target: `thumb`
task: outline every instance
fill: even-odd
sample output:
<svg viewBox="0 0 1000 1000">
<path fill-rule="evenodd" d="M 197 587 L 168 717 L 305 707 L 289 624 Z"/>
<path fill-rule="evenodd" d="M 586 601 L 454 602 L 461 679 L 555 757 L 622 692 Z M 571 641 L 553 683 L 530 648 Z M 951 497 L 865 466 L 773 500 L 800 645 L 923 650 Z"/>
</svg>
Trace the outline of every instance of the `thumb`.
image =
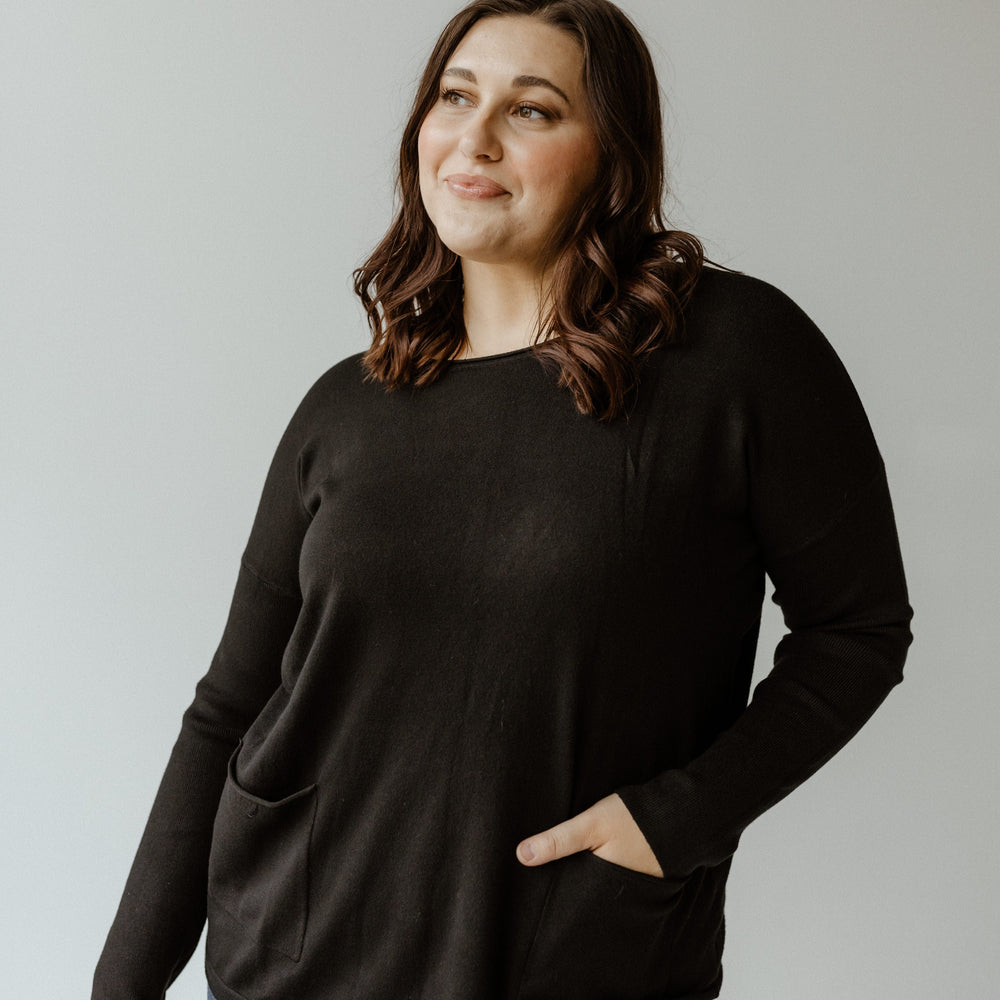
<svg viewBox="0 0 1000 1000">
<path fill-rule="evenodd" d="M 596 842 L 594 836 L 594 816 L 591 808 L 549 829 L 523 840 L 517 847 L 517 856 L 519 861 L 526 866 L 536 866 L 594 847 Z"/>
</svg>

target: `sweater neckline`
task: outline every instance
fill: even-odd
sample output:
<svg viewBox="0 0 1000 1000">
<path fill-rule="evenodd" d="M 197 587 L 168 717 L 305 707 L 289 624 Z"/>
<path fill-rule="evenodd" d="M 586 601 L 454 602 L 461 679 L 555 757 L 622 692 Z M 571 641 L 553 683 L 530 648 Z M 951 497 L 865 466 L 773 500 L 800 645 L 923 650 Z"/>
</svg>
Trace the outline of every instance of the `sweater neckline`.
<svg viewBox="0 0 1000 1000">
<path fill-rule="evenodd" d="M 530 354 L 533 350 L 532 345 L 508 351 L 494 354 L 461 359 L 452 359 L 449 363 L 453 367 L 463 368 L 513 360 Z"/>
</svg>

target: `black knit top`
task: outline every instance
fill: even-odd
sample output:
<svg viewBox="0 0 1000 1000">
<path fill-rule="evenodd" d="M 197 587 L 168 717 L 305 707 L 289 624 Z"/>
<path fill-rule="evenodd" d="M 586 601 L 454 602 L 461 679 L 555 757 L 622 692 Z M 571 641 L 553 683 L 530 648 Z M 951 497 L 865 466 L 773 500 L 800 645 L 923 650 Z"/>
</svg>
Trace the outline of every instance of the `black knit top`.
<svg viewBox="0 0 1000 1000">
<path fill-rule="evenodd" d="M 911 618 L 881 457 L 852 384 L 829 344 L 794 302 L 760 280 L 708 270 L 687 312 L 684 342 L 652 352 L 627 416 L 604 422 L 582 414 L 529 350 L 452 364 L 433 386 L 389 392 L 364 378 L 358 356 L 337 364 L 308 391 L 277 448 L 243 559 L 225 635 L 184 719 L 94 981 L 98 1000 L 158 999 L 193 951 L 207 915 L 208 980 L 218 1000 L 623 1000 L 716 997 L 720 989 L 724 884 L 742 829 L 838 751 L 901 678 Z M 517 841 L 573 815 L 617 790 L 658 856 L 665 879 L 635 873 L 586 853 L 528 870 L 514 858 Z M 766 573 L 788 626 L 770 671 L 749 696 Z"/>
</svg>

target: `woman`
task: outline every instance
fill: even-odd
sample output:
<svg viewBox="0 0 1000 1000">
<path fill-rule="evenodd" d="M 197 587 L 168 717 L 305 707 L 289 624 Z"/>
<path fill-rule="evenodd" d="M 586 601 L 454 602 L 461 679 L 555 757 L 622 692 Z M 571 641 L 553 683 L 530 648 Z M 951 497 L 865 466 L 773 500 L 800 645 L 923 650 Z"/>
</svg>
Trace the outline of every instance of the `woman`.
<svg viewBox="0 0 1000 1000">
<path fill-rule="evenodd" d="M 662 148 L 656 82 L 648 51 L 627 18 L 606 0 L 478 0 L 451 20 L 430 56 L 401 145 L 399 215 L 355 281 L 375 333 L 371 349 L 332 368 L 305 396 L 276 451 L 240 570 L 231 613 L 218 651 L 187 712 L 96 975 L 94 997 L 160 997 L 195 947 L 208 908 L 208 984 L 218 1000 L 390 998 L 685 998 L 712 998 L 720 993 L 724 882 L 742 829 L 840 749 L 900 679 L 910 616 L 883 467 L 856 392 L 827 342 L 796 306 L 768 284 L 703 267 L 699 242 L 662 225 Z M 747 706 L 766 571 L 790 629 Z"/>
</svg>

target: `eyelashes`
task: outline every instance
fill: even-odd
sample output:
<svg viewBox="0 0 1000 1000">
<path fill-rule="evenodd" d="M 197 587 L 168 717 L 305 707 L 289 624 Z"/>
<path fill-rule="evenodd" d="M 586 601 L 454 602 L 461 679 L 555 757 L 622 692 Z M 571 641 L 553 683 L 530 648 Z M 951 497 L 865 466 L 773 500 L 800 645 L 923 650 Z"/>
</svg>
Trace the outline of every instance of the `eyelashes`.
<svg viewBox="0 0 1000 1000">
<path fill-rule="evenodd" d="M 513 106 L 515 113 L 514 117 L 524 121 L 532 121 L 551 120 L 557 117 L 550 112 L 531 103 L 525 102 L 519 102 Z M 465 106 L 459 101 L 470 101 L 468 94 L 452 89 L 442 89 L 440 93 L 440 102 L 453 107 L 460 107 Z"/>
</svg>

